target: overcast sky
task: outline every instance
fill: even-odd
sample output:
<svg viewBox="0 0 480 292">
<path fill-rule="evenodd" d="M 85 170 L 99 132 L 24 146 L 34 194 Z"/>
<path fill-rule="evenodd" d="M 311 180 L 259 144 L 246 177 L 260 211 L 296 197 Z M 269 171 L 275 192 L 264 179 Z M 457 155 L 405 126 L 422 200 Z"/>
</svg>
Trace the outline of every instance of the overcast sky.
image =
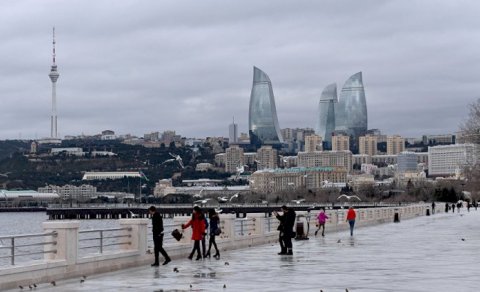
<svg viewBox="0 0 480 292">
<path fill-rule="evenodd" d="M 480 1 L 403 1 L 337 1 L 177 1 L 87 1 L 8 0 L 0 2 L 0 139 L 37 138 L 50 136 L 51 84 L 48 75 L 52 61 L 52 27 L 56 26 L 57 44 L 57 63 L 60 76 L 57 85 L 59 135 L 95 134 L 106 129 L 138 135 L 155 131 L 173 130 L 185 137 L 228 136 L 228 125 L 234 116 L 241 132 L 248 132 L 248 107 L 254 65 L 266 72 L 272 81 L 280 127 L 314 127 L 320 93 L 326 85 L 336 81 L 339 93 L 346 78 L 362 70 L 367 100 L 369 128 L 380 128 L 384 133 L 415 137 L 425 134 L 454 133 L 467 114 L 467 106 L 480 97 Z"/>
</svg>

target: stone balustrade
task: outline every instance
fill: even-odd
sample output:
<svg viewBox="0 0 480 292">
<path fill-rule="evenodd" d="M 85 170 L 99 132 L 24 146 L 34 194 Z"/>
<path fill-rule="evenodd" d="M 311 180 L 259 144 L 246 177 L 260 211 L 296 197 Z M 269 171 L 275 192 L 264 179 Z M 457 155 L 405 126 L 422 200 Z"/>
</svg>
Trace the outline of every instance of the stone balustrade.
<svg viewBox="0 0 480 292">
<path fill-rule="evenodd" d="M 122 238 L 126 238 L 123 243 L 119 244 L 116 250 L 80 257 L 79 252 L 80 225 L 78 221 L 60 221 L 44 222 L 43 227 L 46 232 L 55 232 L 56 236 L 46 236 L 45 241 L 54 243 L 45 246 L 45 254 L 43 260 L 21 265 L 0 267 L 0 290 L 14 288 L 20 285 L 27 286 L 34 283 L 42 283 L 123 269 L 131 267 L 149 264 L 153 261 L 152 251 L 148 249 L 148 227 L 149 219 L 119 219 L 120 225 L 119 231 Z M 222 252 L 234 249 L 245 248 L 278 241 L 278 221 L 273 217 L 265 217 L 264 213 L 248 214 L 246 218 L 237 218 L 232 214 L 220 214 L 222 234 L 217 237 L 217 243 Z M 401 220 L 426 215 L 431 212 L 429 204 L 417 204 L 396 207 L 361 209 L 357 210 L 356 227 L 393 222 L 396 212 Z M 173 259 L 187 256 L 192 247 L 191 238 L 191 227 L 183 230 L 183 237 L 180 241 L 163 246 Z M 347 209 L 325 210 L 329 218 L 326 224 L 326 232 L 333 232 L 348 229 L 348 224 L 345 220 Z M 318 209 L 311 212 L 297 212 L 299 222 L 309 222 L 310 226 L 315 226 Z M 190 217 L 181 216 L 173 219 L 175 225 L 180 225 L 189 221 Z M 438 203 L 435 211 L 444 212 L 444 204 Z M 314 232 L 311 227 L 310 234 Z"/>
</svg>

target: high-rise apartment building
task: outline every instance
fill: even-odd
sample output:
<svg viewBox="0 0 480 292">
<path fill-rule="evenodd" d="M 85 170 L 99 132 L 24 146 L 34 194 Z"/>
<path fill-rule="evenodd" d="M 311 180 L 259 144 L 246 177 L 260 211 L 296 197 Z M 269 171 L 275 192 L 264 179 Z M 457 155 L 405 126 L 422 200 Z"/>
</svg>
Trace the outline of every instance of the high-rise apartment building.
<svg viewBox="0 0 480 292">
<path fill-rule="evenodd" d="M 477 159 L 476 154 L 476 144 L 453 144 L 451 145 L 428 147 L 428 166 L 430 176 L 447 176 L 460 174 L 467 165 L 474 165 Z"/>
<path fill-rule="evenodd" d="M 226 149 L 225 154 L 225 171 L 229 173 L 235 173 L 237 168 L 242 166 L 245 165 L 244 156 L 244 152 L 242 148 L 241 148 L 237 145 L 233 145 Z"/>
<path fill-rule="evenodd" d="M 349 136 L 341 135 L 336 135 L 332 136 L 332 151 L 345 151 L 350 149 L 350 138 Z"/>
<path fill-rule="evenodd" d="M 322 137 L 318 135 L 311 135 L 305 137 L 305 152 L 309 152 L 322 151 Z"/>
<path fill-rule="evenodd" d="M 252 89 L 250 98 L 249 115 L 249 129 L 250 139 L 252 144 L 279 144 L 284 142 L 281 134 L 277 116 L 272 84 L 267 74 L 266 73 L 254 66 L 254 72 Z"/>
<path fill-rule="evenodd" d="M 378 140 L 376 136 L 371 135 L 367 135 L 365 136 L 360 136 L 359 139 L 359 154 L 366 154 L 372 156 L 377 154 L 377 146 Z"/>
<path fill-rule="evenodd" d="M 323 91 L 320 98 L 318 109 L 317 123 L 315 131 L 320 136 L 324 139 L 326 143 L 328 148 L 331 148 L 332 134 L 335 130 L 335 107 L 338 101 L 337 96 L 337 89 L 336 82 L 327 86 Z"/>
<path fill-rule="evenodd" d="M 273 169 L 277 168 L 278 164 L 278 159 L 277 150 L 273 149 L 271 145 L 265 145 L 263 146 L 257 150 L 257 156 L 256 154 L 257 162 L 257 170 L 268 169 Z"/>
<path fill-rule="evenodd" d="M 395 155 L 400 153 L 401 152 L 405 151 L 405 140 L 403 137 L 396 135 L 392 136 L 387 137 L 387 155 Z"/>
</svg>

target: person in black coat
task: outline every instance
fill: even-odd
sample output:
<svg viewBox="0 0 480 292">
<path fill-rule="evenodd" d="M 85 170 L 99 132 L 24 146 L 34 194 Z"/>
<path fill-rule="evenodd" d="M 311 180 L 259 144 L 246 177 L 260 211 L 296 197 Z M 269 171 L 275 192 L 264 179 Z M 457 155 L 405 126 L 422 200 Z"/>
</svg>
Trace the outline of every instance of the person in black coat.
<svg viewBox="0 0 480 292">
<path fill-rule="evenodd" d="M 151 206 L 148 210 L 152 217 L 152 231 L 154 244 L 154 248 L 155 262 L 150 266 L 159 266 L 159 254 L 160 252 L 165 259 L 162 265 L 168 264 L 171 260 L 167 253 L 163 248 L 163 238 L 164 234 L 163 233 L 164 229 L 163 226 L 163 221 L 162 217 L 156 209 L 155 206 Z"/>
<path fill-rule="evenodd" d="M 295 236 L 293 230 L 296 218 L 296 214 L 294 210 L 284 205 L 281 207 L 283 214 L 279 215 L 275 210 L 274 214 L 280 223 L 277 229 L 280 231 L 279 236 L 279 242 L 281 249 L 279 255 L 293 255 L 292 243 L 291 239 Z"/>
<path fill-rule="evenodd" d="M 207 251 L 206 257 L 210 257 L 210 252 L 212 245 L 213 245 L 216 251 L 215 255 L 213 255 L 213 257 L 219 259 L 220 255 L 219 250 L 215 241 L 215 237 L 220 234 L 221 230 L 220 229 L 220 220 L 218 215 L 214 209 L 211 209 L 207 212 L 209 213 L 210 227 L 210 232 L 208 252 Z"/>
</svg>

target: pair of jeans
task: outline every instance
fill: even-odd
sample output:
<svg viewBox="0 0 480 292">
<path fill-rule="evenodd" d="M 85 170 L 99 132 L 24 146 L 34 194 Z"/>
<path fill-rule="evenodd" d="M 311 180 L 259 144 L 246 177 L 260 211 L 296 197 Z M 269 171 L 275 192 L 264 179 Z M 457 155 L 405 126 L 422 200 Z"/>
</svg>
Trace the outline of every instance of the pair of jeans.
<svg viewBox="0 0 480 292">
<path fill-rule="evenodd" d="M 353 231 L 355 223 L 355 220 L 348 220 L 350 227 L 350 233 L 352 237 L 353 235 Z"/>
</svg>

